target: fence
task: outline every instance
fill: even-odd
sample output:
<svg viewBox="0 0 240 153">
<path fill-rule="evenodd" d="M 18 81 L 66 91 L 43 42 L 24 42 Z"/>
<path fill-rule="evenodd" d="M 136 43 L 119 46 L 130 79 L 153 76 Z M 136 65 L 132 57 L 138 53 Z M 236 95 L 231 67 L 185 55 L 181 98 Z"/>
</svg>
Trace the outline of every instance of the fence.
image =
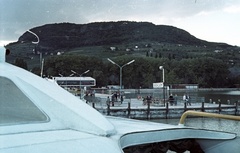
<svg viewBox="0 0 240 153">
<path fill-rule="evenodd" d="M 199 103 L 194 103 L 196 104 L 190 106 L 185 103 L 182 104 L 184 105 L 174 106 L 170 106 L 168 102 L 166 105 L 162 107 L 151 106 L 149 102 L 146 106 L 137 107 L 133 107 L 131 106 L 131 102 L 128 102 L 126 107 L 118 106 L 114 106 L 110 105 L 103 107 L 103 105 L 100 107 L 95 105 L 95 103 L 92 103 L 92 107 L 99 111 L 100 112 L 105 115 L 115 116 L 122 117 L 140 119 L 145 119 L 172 118 L 179 118 L 184 112 L 188 110 L 192 110 L 206 112 L 224 114 L 235 115 L 239 115 L 239 106 L 237 102 L 233 105 L 222 105 L 221 103 L 217 104 L 203 103 L 205 102 Z"/>
</svg>

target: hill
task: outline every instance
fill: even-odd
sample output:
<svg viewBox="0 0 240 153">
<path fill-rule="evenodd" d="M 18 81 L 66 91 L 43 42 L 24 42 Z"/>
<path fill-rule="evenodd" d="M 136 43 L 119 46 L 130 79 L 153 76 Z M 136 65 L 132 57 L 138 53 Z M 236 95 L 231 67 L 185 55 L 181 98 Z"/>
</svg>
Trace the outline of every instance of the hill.
<svg viewBox="0 0 240 153">
<path fill-rule="evenodd" d="M 103 22 L 84 24 L 63 23 L 49 24 L 37 27 L 31 29 L 31 31 L 35 33 L 39 36 L 40 40 L 39 46 L 42 51 L 46 51 L 67 48 L 73 48 L 87 46 L 115 45 L 118 44 L 128 44 L 144 42 L 153 43 L 160 43 L 179 44 L 186 45 L 209 46 L 214 47 L 218 46 L 223 47 L 229 47 L 229 45 L 222 43 L 211 43 L 197 38 L 193 36 L 186 31 L 172 26 L 162 25 L 155 25 L 151 23 L 145 22 L 138 22 L 121 21 L 117 22 Z M 26 32 L 19 38 L 17 43 L 23 43 L 30 42 L 36 40 L 35 36 L 28 32 Z"/>
<path fill-rule="evenodd" d="M 48 24 L 30 29 L 33 32 L 37 34 L 40 40 L 38 45 L 33 44 L 30 42 L 38 40 L 35 36 L 29 32 L 25 32 L 22 36 L 20 36 L 17 42 L 6 45 L 12 52 L 11 56 L 7 60 L 12 63 L 13 63 L 16 57 L 28 60 L 28 66 L 33 67 L 39 64 L 39 54 L 41 53 L 45 56 L 54 55 L 62 53 L 69 54 L 78 54 L 90 56 L 96 56 L 100 58 L 113 57 L 129 54 L 133 56 L 146 56 L 147 51 L 154 56 L 168 57 L 173 55 L 175 59 L 180 59 L 188 57 L 209 56 L 220 59 L 225 61 L 232 60 L 232 57 L 239 58 L 230 54 L 213 55 L 213 52 L 217 51 L 228 53 L 226 52 L 239 50 L 239 48 L 223 43 L 216 43 L 198 39 L 186 31 L 172 26 L 162 25 L 156 25 L 146 22 L 140 22 L 120 21 L 118 22 L 100 22 L 85 24 L 63 23 Z M 131 52 L 136 51 L 138 52 Z"/>
<path fill-rule="evenodd" d="M 31 43 L 37 40 L 36 36 L 26 31 L 17 42 L 6 45 L 11 51 L 11 55 L 6 58 L 8 62 L 23 66 L 35 73 L 40 75 L 40 69 L 43 57 L 45 59 L 44 70 L 46 76 L 56 76 L 60 73 L 68 76 L 72 68 L 78 72 L 84 72 L 87 64 L 91 69 L 92 75 L 99 80 L 103 80 L 107 81 L 111 84 L 117 84 L 117 75 L 112 74 L 117 73 L 109 68 L 109 61 L 105 58 L 110 58 L 119 63 L 125 63 L 130 60 L 135 59 L 136 68 L 133 70 L 137 71 L 134 77 L 131 73 L 132 81 L 128 82 L 124 81 L 130 87 L 139 87 L 139 83 L 143 83 L 141 87 L 150 87 L 155 80 L 160 80 L 158 66 L 163 64 L 166 69 L 166 75 L 169 83 L 197 83 L 204 87 L 214 87 L 231 86 L 238 83 L 238 77 L 240 73 L 240 51 L 239 47 L 229 45 L 225 43 L 216 43 L 198 39 L 186 31 L 175 27 L 164 25 L 155 25 L 151 23 L 143 22 L 138 22 L 121 21 L 117 22 L 103 22 L 84 24 L 62 23 L 45 25 L 37 27 L 31 29 L 31 31 L 37 34 L 40 40 L 38 44 Z M 100 81 L 99 86 L 107 85 L 102 81 Z M 52 56 L 55 55 L 64 55 L 66 56 Z M 189 75 L 186 75 L 186 68 Z M 222 78 L 232 78 L 227 80 Z"/>
</svg>

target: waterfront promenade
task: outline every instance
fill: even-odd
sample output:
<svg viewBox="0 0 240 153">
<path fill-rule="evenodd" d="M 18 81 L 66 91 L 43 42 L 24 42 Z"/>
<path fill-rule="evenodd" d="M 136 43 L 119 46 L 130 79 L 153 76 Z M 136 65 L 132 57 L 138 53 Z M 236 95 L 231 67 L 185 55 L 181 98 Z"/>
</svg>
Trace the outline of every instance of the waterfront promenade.
<svg viewBox="0 0 240 153">
<path fill-rule="evenodd" d="M 182 113 L 183 113 L 188 110 L 192 110 L 208 112 L 214 113 L 225 114 L 236 115 L 240 115 L 239 109 L 239 105 L 237 104 L 230 104 L 230 105 L 218 103 L 208 103 L 202 102 L 200 103 L 195 102 L 190 104 L 192 105 L 188 105 L 182 100 L 178 100 L 176 105 L 171 105 L 166 101 L 165 106 L 163 102 L 159 103 L 144 103 L 142 99 L 133 98 L 131 99 L 124 99 L 122 103 L 119 101 L 112 103 L 111 101 L 110 105 L 107 105 L 106 100 L 107 102 L 107 97 L 111 95 L 103 94 L 96 94 L 95 96 L 97 100 L 96 101 L 88 102 L 89 105 L 93 107 L 100 112 L 105 115 L 132 118 L 144 119 L 167 118 L 177 118 L 181 117 Z"/>
</svg>

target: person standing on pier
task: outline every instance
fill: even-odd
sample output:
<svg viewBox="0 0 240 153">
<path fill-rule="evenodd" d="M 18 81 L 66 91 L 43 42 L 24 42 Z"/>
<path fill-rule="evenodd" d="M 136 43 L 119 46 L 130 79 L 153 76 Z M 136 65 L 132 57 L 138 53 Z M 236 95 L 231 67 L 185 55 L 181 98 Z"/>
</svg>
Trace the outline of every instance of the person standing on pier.
<svg viewBox="0 0 240 153">
<path fill-rule="evenodd" d="M 191 106 L 190 97 L 189 95 L 186 95 L 186 101 L 187 105 Z"/>
<path fill-rule="evenodd" d="M 183 101 L 186 102 L 186 94 L 184 94 L 183 97 Z"/>
<path fill-rule="evenodd" d="M 183 102 L 184 100 L 186 104 L 191 106 L 190 97 L 189 95 L 184 94 L 183 97 Z"/>
<path fill-rule="evenodd" d="M 146 101 L 147 99 L 147 104 L 150 104 L 152 99 L 152 97 L 151 96 L 147 96 Z"/>
<path fill-rule="evenodd" d="M 177 94 L 175 94 L 174 99 L 174 105 L 176 106 L 177 105 L 177 101 L 178 97 Z"/>
<path fill-rule="evenodd" d="M 123 95 L 121 93 L 120 97 L 121 105 L 123 102 Z"/>
<path fill-rule="evenodd" d="M 172 94 L 169 96 L 169 102 L 172 107 L 174 103 L 174 98 Z"/>
<path fill-rule="evenodd" d="M 107 107 L 109 107 L 110 103 L 110 99 L 108 95 L 106 102 Z"/>
</svg>

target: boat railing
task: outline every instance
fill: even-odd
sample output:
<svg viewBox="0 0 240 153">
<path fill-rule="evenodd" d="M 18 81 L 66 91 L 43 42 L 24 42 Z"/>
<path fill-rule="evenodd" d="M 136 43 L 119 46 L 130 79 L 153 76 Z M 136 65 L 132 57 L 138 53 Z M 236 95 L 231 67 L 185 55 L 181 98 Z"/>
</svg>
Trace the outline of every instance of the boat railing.
<svg viewBox="0 0 240 153">
<path fill-rule="evenodd" d="M 208 117 L 211 118 L 218 118 L 232 120 L 240 121 L 240 116 L 228 115 L 220 114 L 212 113 L 202 112 L 189 110 L 185 112 L 184 112 L 181 117 L 179 123 L 179 125 L 184 125 L 184 120 L 185 122 L 186 117 L 191 115 L 192 116 Z"/>
</svg>

